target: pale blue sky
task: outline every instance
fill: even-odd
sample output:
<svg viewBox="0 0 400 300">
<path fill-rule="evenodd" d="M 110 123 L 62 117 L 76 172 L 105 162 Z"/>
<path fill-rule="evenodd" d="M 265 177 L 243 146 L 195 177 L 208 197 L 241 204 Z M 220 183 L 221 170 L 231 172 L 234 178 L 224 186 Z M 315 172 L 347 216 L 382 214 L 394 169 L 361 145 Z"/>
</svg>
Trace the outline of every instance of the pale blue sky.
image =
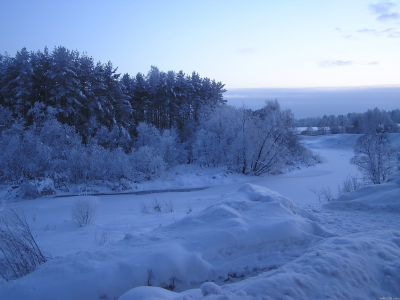
<svg viewBox="0 0 400 300">
<path fill-rule="evenodd" d="M 281 0 L 277 1 L 169 0 L 138 0 L 134 1 L 74 0 L 65 1 L 21 0 L 0 0 L 1 13 L 0 24 L 0 53 L 8 52 L 12 56 L 24 46 L 29 50 L 42 50 L 46 45 L 50 50 L 59 45 L 90 54 L 97 61 L 106 62 L 110 60 L 123 73 L 127 72 L 134 76 L 137 72 L 147 73 L 151 65 L 158 66 L 161 71 L 182 70 L 186 73 L 197 72 L 203 77 L 208 77 L 223 82 L 228 90 L 234 88 L 285 88 L 308 87 L 379 86 L 400 85 L 400 0 L 385 1 L 349 0 Z"/>
</svg>

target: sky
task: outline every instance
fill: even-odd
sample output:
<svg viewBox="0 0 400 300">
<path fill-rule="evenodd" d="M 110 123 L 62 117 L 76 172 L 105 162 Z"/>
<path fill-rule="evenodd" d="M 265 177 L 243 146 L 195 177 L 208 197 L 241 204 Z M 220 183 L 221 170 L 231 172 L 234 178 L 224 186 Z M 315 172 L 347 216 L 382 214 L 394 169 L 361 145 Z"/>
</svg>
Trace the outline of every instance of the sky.
<svg viewBox="0 0 400 300">
<path fill-rule="evenodd" d="M 60 1 L 40 0 L 0 0 L 2 14 L 0 20 L 0 53 L 8 52 L 12 56 L 25 46 L 29 51 L 43 50 L 46 45 L 50 50 L 57 46 L 63 46 L 71 50 L 83 52 L 104 63 L 110 61 L 118 68 L 119 72 L 134 75 L 139 72 L 147 74 L 152 64 L 164 71 L 172 70 L 176 71 L 183 70 L 187 75 L 196 70 L 201 76 L 221 81 L 228 91 L 248 91 L 247 102 L 255 102 L 254 89 L 291 89 L 300 93 L 305 88 L 341 88 L 358 87 L 400 88 L 400 0 L 383 1 L 375 0 L 301 0 L 260 1 L 216 0 L 130 0 L 79 0 Z M 274 93 L 266 93 L 259 106 Z M 237 103 L 231 96 L 227 95 L 228 102 Z M 376 106 L 383 102 L 377 99 Z"/>
</svg>

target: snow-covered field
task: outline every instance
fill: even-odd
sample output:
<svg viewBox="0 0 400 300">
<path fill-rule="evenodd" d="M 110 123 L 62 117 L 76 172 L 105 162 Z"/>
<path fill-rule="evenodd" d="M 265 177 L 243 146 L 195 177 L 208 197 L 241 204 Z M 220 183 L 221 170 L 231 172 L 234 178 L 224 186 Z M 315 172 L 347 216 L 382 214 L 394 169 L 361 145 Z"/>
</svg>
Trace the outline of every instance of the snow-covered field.
<svg viewBox="0 0 400 300">
<path fill-rule="evenodd" d="M 23 209 L 39 246 L 53 258 L 30 274 L 15 281 L 0 284 L 0 299 L 119 299 L 123 300 L 178 299 L 329 299 L 377 299 L 387 297 L 400 298 L 400 174 L 394 174 L 391 181 L 382 185 L 365 187 L 327 203 L 320 203 L 310 189 L 329 187 L 336 196 L 337 187 L 348 174 L 357 175 L 357 169 L 349 163 L 357 135 L 330 135 L 303 138 L 306 145 L 321 155 L 325 162 L 313 167 L 300 169 L 278 176 L 254 177 L 232 174 L 216 169 L 207 170 L 184 166 L 175 169 L 163 180 L 139 185 L 135 191 L 195 187 L 209 187 L 198 191 L 94 196 L 50 197 L 32 200 L 19 200 L 10 204 Z M 76 199 L 84 197 L 97 202 L 97 211 L 93 224 L 79 228 L 71 218 L 71 208 Z M 397 135 L 392 137 L 396 145 L 400 139 Z M 152 210 L 158 204 L 162 212 Z"/>
</svg>

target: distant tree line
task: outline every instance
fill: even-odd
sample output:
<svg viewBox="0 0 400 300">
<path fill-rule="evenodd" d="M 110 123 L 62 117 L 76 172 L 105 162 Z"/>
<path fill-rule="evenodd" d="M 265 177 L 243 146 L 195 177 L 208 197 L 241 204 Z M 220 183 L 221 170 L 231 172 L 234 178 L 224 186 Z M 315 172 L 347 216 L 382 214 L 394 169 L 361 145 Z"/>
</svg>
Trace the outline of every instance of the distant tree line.
<svg viewBox="0 0 400 300">
<path fill-rule="evenodd" d="M 313 132 L 317 134 L 326 134 L 328 131 L 333 134 L 344 133 L 352 133 L 361 134 L 381 132 L 398 132 L 399 128 L 397 124 L 400 124 L 400 110 L 398 109 L 390 111 L 381 110 L 377 108 L 363 113 L 349 113 L 346 115 L 334 115 L 319 117 L 312 117 L 295 120 L 293 124 L 297 127 L 318 127 L 318 132 Z M 307 131 L 312 131 L 312 129 L 308 129 Z"/>
</svg>

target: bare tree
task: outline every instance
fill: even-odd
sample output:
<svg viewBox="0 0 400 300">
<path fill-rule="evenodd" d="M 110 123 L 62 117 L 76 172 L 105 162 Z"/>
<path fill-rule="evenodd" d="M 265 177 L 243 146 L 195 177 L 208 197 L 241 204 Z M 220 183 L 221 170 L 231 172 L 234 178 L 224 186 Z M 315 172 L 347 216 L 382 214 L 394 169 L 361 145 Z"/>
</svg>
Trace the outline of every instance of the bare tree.
<svg viewBox="0 0 400 300">
<path fill-rule="evenodd" d="M 72 217 L 73 220 L 77 223 L 79 227 L 83 227 L 84 226 L 91 223 L 93 221 L 97 208 L 97 206 L 94 200 L 90 197 L 79 197 L 74 203 L 71 209 Z"/>
<path fill-rule="evenodd" d="M 367 179 L 373 184 L 379 184 L 385 181 L 393 171 L 396 164 L 396 152 L 389 139 L 387 133 L 379 132 L 380 133 L 366 134 L 358 139 L 354 148 L 355 156 L 351 159 L 351 163 L 357 166 Z"/>
<path fill-rule="evenodd" d="M 39 265 L 45 263 L 48 259 L 38 246 L 33 236 L 24 214 L 22 210 L 10 207 L 0 213 L 0 276 L 6 281 L 13 279 L 19 278 L 31 272 Z"/>
<path fill-rule="evenodd" d="M 319 202 L 321 202 L 323 201 L 321 200 L 330 201 L 333 199 L 333 195 L 331 191 L 330 187 L 323 187 L 322 189 L 318 190 L 315 188 L 310 188 L 309 186 L 309 190 L 315 194 L 316 195 Z"/>
</svg>

